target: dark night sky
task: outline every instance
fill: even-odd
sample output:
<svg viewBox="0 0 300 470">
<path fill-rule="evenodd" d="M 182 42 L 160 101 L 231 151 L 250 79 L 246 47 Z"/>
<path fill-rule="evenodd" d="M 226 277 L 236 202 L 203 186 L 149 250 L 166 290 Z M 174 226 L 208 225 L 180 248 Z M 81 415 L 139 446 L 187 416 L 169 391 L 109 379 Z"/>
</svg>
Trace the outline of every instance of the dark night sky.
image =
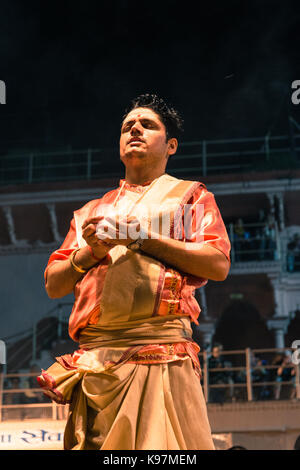
<svg viewBox="0 0 300 470">
<path fill-rule="evenodd" d="M 50 147 L 70 145 L 74 147 L 111 147 L 117 144 L 120 120 L 130 100 L 141 92 L 156 92 L 168 100 L 181 111 L 185 120 L 184 141 L 193 140 L 256 136 L 264 136 L 270 129 L 273 135 L 287 134 L 288 109 L 300 124 L 300 106 L 290 105 L 291 82 L 300 78 L 300 13 L 299 2 L 254 0 L 196 2 L 167 0 L 144 2 L 110 1 L 86 2 L 64 1 L 58 7 L 54 2 L 2 0 L 1 5 L 0 32 L 1 46 L 1 69 L 0 78 L 6 82 L 8 103 L 0 108 L 1 128 L 0 132 L 2 149 L 12 143 L 12 147 Z"/>
</svg>

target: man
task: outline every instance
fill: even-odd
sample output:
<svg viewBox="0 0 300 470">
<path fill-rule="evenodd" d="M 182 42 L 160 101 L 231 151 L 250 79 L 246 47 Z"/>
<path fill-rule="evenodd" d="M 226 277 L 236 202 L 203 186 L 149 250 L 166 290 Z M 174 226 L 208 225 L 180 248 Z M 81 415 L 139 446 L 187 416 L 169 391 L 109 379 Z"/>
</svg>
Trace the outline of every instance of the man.
<svg viewBox="0 0 300 470">
<path fill-rule="evenodd" d="M 224 371 L 211 371 L 211 369 L 220 369 L 225 367 L 223 359 L 221 355 L 221 345 L 215 344 L 212 349 L 211 355 L 208 361 L 209 375 L 209 385 L 221 385 L 227 383 L 227 379 L 226 375 Z M 209 393 L 210 397 L 210 402 L 223 403 L 225 396 L 225 392 L 224 388 L 211 388 Z"/>
<path fill-rule="evenodd" d="M 120 157 L 126 168 L 125 179 L 120 181 L 120 187 L 106 194 L 99 200 L 91 201 L 74 213 L 69 232 L 60 249 L 51 255 L 45 273 L 46 289 L 50 298 L 59 298 L 74 291 L 75 301 L 69 324 L 69 335 L 80 344 L 80 349 L 72 355 L 63 356 L 37 379 L 45 392 L 59 403 L 70 403 L 70 410 L 65 432 L 64 443 L 65 449 L 178 449 L 214 449 L 205 403 L 200 383 L 199 348 L 192 340 L 191 320 L 197 323 L 200 309 L 193 295 L 195 288 L 205 284 L 208 279 L 219 281 L 226 279 L 230 265 L 230 245 L 226 230 L 213 196 L 202 183 L 175 179 L 165 173 L 168 158 L 176 153 L 182 121 L 177 112 L 155 95 L 146 94 L 137 98 L 125 115 L 121 126 Z M 182 228 L 180 222 L 185 204 L 189 204 L 189 222 Z M 200 225 L 196 216 L 198 207 L 205 207 Z M 162 227 L 165 219 L 170 221 L 169 232 Z M 132 235 L 134 229 L 140 235 L 138 239 Z"/>
</svg>

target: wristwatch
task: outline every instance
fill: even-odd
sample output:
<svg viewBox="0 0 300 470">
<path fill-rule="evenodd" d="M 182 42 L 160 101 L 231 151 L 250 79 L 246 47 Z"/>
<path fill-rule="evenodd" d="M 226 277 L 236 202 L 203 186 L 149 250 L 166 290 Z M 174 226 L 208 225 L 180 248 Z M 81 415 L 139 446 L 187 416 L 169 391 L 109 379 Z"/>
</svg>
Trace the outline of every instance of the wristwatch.
<svg viewBox="0 0 300 470">
<path fill-rule="evenodd" d="M 141 247 L 144 241 L 144 238 L 139 237 L 139 238 L 135 240 L 127 245 L 127 248 L 133 251 L 138 251 Z"/>
</svg>

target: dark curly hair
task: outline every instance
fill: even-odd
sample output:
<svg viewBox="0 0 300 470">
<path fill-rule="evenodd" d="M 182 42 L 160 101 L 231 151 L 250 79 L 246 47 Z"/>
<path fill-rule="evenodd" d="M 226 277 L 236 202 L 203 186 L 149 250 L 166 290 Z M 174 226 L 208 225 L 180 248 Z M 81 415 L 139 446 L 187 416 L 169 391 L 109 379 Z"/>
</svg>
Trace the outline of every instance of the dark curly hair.
<svg viewBox="0 0 300 470">
<path fill-rule="evenodd" d="M 140 107 L 149 108 L 155 112 L 160 118 L 166 129 L 166 139 L 174 138 L 179 139 L 179 138 L 183 132 L 183 119 L 179 114 L 177 110 L 170 106 L 168 106 L 164 100 L 155 94 L 145 93 L 147 94 L 142 94 L 132 100 L 130 107 L 126 109 L 123 119 L 124 120 L 128 114 L 132 110 Z"/>
</svg>

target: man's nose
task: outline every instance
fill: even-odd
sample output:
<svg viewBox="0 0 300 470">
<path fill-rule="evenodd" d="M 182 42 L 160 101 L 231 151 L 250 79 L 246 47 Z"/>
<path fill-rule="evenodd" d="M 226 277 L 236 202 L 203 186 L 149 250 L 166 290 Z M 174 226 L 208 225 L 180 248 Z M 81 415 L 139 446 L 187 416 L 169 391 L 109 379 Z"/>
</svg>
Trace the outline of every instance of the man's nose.
<svg viewBox="0 0 300 470">
<path fill-rule="evenodd" d="M 133 135 L 140 134 L 141 134 L 143 130 L 142 126 L 139 122 L 135 122 L 132 126 L 131 128 L 131 132 Z"/>
</svg>

